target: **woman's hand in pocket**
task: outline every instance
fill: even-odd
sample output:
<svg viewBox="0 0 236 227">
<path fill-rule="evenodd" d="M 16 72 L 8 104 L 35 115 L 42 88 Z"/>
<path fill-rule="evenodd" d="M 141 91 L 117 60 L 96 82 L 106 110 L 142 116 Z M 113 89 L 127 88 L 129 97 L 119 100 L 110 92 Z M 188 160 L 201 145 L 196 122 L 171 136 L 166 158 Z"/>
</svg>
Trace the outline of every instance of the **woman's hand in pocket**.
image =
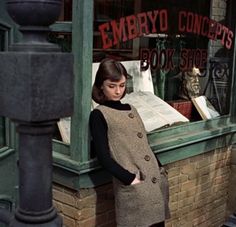
<svg viewBox="0 0 236 227">
<path fill-rule="evenodd" d="M 137 178 L 137 175 L 135 178 L 131 183 L 131 185 L 133 185 L 137 184 L 141 182 L 140 179 Z"/>
</svg>

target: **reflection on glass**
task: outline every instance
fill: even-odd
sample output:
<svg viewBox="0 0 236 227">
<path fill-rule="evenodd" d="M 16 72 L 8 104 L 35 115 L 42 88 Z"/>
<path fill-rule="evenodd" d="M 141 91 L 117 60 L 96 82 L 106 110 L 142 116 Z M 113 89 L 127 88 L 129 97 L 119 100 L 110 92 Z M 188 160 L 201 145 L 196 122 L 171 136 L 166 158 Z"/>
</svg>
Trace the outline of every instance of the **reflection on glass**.
<svg viewBox="0 0 236 227">
<path fill-rule="evenodd" d="M 227 15 L 231 15 L 226 3 L 224 10 L 225 14 L 224 18 L 217 16 L 217 8 L 211 8 L 210 1 L 166 0 L 155 1 L 149 0 L 132 1 L 124 0 L 94 0 L 94 36 L 93 62 L 99 62 L 104 58 L 113 58 L 120 61 L 141 61 L 141 66 L 140 71 L 144 72 L 148 70 L 151 72 L 153 87 L 153 92 L 162 99 L 174 106 L 176 102 L 182 109 L 186 107 L 190 112 L 195 111 L 191 99 L 194 97 L 206 96 L 209 101 L 220 114 L 226 114 L 229 110 L 229 105 L 223 104 L 228 102 L 230 93 L 229 84 L 229 77 L 223 81 L 213 75 L 215 65 L 211 62 L 216 56 L 220 62 L 232 56 L 233 36 L 233 30 L 230 26 L 232 19 Z M 190 116 L 192 121 L 200 119 L 193 114 L 187 112 L 186 116 Z M 140 73 L 136 73 L 132 78 L 139 77 Z"/>
</svg>

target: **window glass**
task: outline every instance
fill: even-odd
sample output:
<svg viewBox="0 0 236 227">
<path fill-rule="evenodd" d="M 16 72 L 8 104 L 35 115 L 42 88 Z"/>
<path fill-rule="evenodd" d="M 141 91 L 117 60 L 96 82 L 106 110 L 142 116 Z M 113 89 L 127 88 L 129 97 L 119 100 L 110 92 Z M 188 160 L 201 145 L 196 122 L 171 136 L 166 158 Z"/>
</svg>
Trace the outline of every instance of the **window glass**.
<svg viewBox="0 0 236 227">
<path fill-rule="evenodd" d="M 151 74 L 152 87 L 148 89 L 177 110 L 191 121 L 206 119 L 206 116 L 202 116 L 205 111 L 203 107 L 199 102 L 204 102 L 206 106 L 211 118 L 229 113 L 229 104 L 231 73 L 231 64 L 233 48 L 234 34 L 231 24 L 233 24 L 229 5 L 229 1 L 218 0 L 216 5 L 213 1 L 208 1 L 198 0 L 194 1 L 184 0 L 161 0 L 157 1 L 149 0 L 140 0 L 136 1 L 132 0 L 94 0 L 94 25 L 93 60 L 95 64 L 103 59 L 107 57 L 116 59 L 120 61 L 139 62 L 139 73 L 132 75 L 133 91 L 142 90 L 147 88 L 140 86 L 136 87 L 135 77 L 141 75 L 140 82 L 146 81 L 142 84 L 148 83 L 145 76 Z"/>
<path fill-rule="evenodd" d="M 72 21 L 72 5 L 73 1 L 71 0 L 63 0 L 62 3 L 63 4 L 61 12 L 59 19 L 59 21 Z"/>
</svg>

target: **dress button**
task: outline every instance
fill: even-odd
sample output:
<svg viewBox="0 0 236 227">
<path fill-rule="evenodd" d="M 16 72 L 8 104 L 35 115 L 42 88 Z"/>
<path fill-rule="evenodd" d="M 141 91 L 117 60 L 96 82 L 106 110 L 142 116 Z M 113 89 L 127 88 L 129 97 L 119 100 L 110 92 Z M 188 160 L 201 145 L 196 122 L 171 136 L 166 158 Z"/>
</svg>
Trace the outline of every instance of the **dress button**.
<svg viewBox="0 0 236 227">
<path fill-rule="evenodd" d="M 149 155 L 145 155 L 144 158 L 146 161 L 150 161 L 150 156 Z"/>
<path fill-rule="evenodd" d="M 133 113 L 129 113 L 128 115 L 130 118 L 134 118 L 134 114 Z"/>
<path fill-rule="evenodd" d="M 153 177 L 152 180 L 153 183 L 157 183 L 157 178 L 155 177 Z"/>
<path fill-rule="evenodd" d="M 143 137 L 143 134 L 140 132 L 138 132 L 137 135 L 140 139 L 141 138 Z"/>
</svg>

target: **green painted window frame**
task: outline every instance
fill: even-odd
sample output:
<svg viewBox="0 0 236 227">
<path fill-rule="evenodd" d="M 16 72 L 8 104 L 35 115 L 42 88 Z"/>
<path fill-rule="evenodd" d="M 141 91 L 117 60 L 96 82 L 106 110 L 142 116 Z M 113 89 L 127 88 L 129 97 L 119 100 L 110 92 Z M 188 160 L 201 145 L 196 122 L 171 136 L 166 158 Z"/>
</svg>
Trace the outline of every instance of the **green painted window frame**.
<svg viewBox="0 0 236 227">
<path fill-rule="evenodd" d="M 0 117 L 0 149 L 3 149 L 5 147 L 6 143 L 6 130 L 5 119 L 4 117 Z M 7 44 L 6 40 L 8 40 L 8 32 L 7 32 L 9 28 L 9 27 L 4 24 L 5 23 L 0 23 L 0 29 L 4 34 L 3 33 L 4 39 L 3 37 L 4 41 L 4 46 L 1 46 L 1 50 L 3 50 L 3 51 L 7 49 Z"/>
<path fill-rule="evenodd" d="M 16 142 L 17 142 L 15 130 L 15 125 L 8 119 L 4 117 L 1 117 L 0 122 L 0 154 L 1 158 L 3 155 L 4 157 L 10 154 L 15 151 L 16 147 Z M 6 22 L 0 18 L 0 28 L 3 32 L 4 30 L 4 41 L 5 39 L 3 51 L 7 51 L 9 46 L 13 41 L 14 33 L 14 27 L 10 24 Z"/>
<path fill-rule="evenodd" d="M 3 146 L 4 148 L 5 142 L 5 119 L 2 117 L 0 117 L 0 150 Z"/>
<path fill-rule="evenodd" d="M 96 159 L 89 159 L 90 139 L 88 121 L 90 111 L 91 99 L 91 84 L 93 39 L 93 0 L 73 0 L 73 13 L 72 22 L 57 23 L 51 26 L 53 31 L 63 31 L 72 32 L 72 52 L 74 55 L 74 74 L 75 78 L 74 87 L 74 112 L 71 122 L 71 141 L 70 146 L 61 142 L 54 142 L 53 151 L 54 149 L 54 181 L 73 188 L 90 187 L 108 182 L 110 179 L 109 175 L 100 167 Z M 230 114 L 216 119 L 200 121 L 156 131 L 148 135 L 149 140 L 152 150 L 160 159 L 165 164 L 180 160 L 215 149 L 228 146 L 236 142 L 235 134 L 236 130 L 236 103 L 235 90 L 236 86 L 235 77 L 235 48 L 234 50 L 234 58 L 232 68 L 232 81 L 230 107 Z"/>
</svg>

